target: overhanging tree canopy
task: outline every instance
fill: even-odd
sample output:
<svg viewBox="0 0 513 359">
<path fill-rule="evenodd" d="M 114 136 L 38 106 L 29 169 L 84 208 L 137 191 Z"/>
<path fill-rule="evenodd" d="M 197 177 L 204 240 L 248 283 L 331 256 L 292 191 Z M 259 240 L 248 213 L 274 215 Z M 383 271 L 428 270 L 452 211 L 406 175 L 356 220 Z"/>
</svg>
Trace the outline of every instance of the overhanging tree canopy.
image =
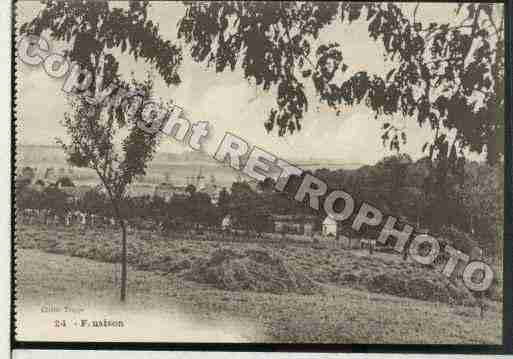
<svg viewBox="0 0 513 359">
<path fill-rule="evenodd" d="M 306 81 L 313 81 L 319 100 L 340 111 L 340 106 L 364 103 L 372 109 L 376 116 L 399 114 L 409 118 L 415 118 L 419 125 L 429 124 L 435 132 L 435 137 L 430 146 L 430 157 L 436 149 L 446 157 L 463 154 L 464 148 L 481 154 L 486 146 L 488 162 L 493 163 L 502 155 L 504 58 L 502 8 L 491 4 L 469 4 L 457 6 L 455 16 L 466 11 L 459 24 L 439 23 L 424 24 L 415 20 L 419 4 L 409 19 L 399 5 L 390 3 L 304 2 L 185 2 L 187 10 L 179 25 L 178 35 L 191 45 L 191 56 L 197 61 L 205 61 L 219 72 L 240 66 L 244 71 L 244 77 L 253 80 L 266 91 L 274 85 L 277 89 L 276 107 L 271 110 L 265 126 L 270 131 L 277 127 L 281 136 L 301 129 L 301 120 L 308 108 L 309 100 L 305 93 Z M 342 82 L 336 80 L 338 73 L 347 71 L 341 46 L 337 43 L 321 43 L 313 48 L 318 41 L 321 30 L 336 22 L 349 24 L 360 19 L 367 20 L 369 37 L 383 43 L 387 59 L 397 64 L 385 77 L 363 71 L 355 73 Z M 385 122 L 383 139 L 394 150 L 406 141 L 406 133 Z M 456 134 L 452 144 L 440 129 L 455 130 Z"/>
</svg>

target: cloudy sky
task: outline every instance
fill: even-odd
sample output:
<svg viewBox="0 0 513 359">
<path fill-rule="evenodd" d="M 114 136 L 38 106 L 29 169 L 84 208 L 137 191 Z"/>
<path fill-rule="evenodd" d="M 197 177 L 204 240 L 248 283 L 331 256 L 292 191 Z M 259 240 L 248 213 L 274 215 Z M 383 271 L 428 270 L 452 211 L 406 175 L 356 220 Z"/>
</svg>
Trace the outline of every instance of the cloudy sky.
<svg viewBox="0 0 513 359">
<path fill-rule="evenodd" d="M 205 64 L 198 64 L 191 60 L 185 47 L 184 60 L 180 69 L 182 83 L 176 87 L 167 87 L 161 79 L 156 78 L 156 92 L 159 97 L 172 100 L 184 108 L 191 122 L 206 121 L 210 123 L 211 137 L 205 143 L 207 152 L 214 153 L 225 132 L 229 131 L 266 150 L 286 159 L 326 158 L 343 160 L 349 163 L 374 163 L 391 152 L 384 148 L 380 137 L 382 121 L 375 120 L 370 110 L 363 105 L 345 109 L 341 116 L 337 117 L 333 110 L 321 105 L 312 96 L 308 112 L 302 122 L 303 129 L 298 133 L 284 137 L 266 133 L 263 124 L 275 100 L 273 94 L 259 91 L 244 79 L 240 70 L 218 74 L 212 69 L 207 69 Z M 65 138 L 66 132 L 59 122 L 67 108 L 62 89 L 63 79 L 51 79 L 41 67 L 34 67 L 18 62 L 17 95 L 18 142 L 24 144 L 55 144 L 55 137 Z M 336 25 L 324 30 L 320 36 L 323 41 L 338 41 L 341 45 L 345 62 L 349 65 L 348 73 L 365 69 L 372 73 L 383 74 L 388 66 L 383 62 L 383 48 L 369 38 L 365 21 L 349 26 Z M 150 17 L 159 24 L 163 37 L 176 42 L 177 22 L 184 12 L 183 4 L 179 3 L 162 3 L 154 2 L 150 11 Z M 404 121 L 409 142 L 401 149 L 415 158 L 421 157 L 421 145 L 433 136 L 429 128 L 419 128 L 415 121 Z M 424 22 L 449 20 L 454 17 L 455 4 L 424 4 L 419 7 L 417 18 Z M 128 56 L 119 57 L 122 72 L 128 75 L 133 71 L 137 77 L 142 78 L 151 67 L 142 61 L 137 62 Z M 40 4 L 34 1 L 18 2 L 17 17 L 19 24 L 34 18 L 40 8 Z M 160 151 L 171 152 L 182 152 L 188 148 L 170 138 L 166 138 L 160 146 Z M 62 48 L 62 44 L 50 43 L 51 50 L 58 53 Z M 412 14 L 414 6 L 406 8 Z M 402 121 L 402 118 L 395 118 L 394 121 Z"/>
</svg>

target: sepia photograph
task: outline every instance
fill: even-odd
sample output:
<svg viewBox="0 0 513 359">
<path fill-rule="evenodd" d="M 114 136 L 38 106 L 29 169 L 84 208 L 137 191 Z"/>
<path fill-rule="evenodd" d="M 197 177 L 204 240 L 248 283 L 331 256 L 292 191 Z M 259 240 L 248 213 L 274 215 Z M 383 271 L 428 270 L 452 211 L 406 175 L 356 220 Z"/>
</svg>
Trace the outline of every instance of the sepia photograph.
<svg viewBox="0 0 513 359">
<path fill-rule="evenodd" d="M 14 123 L 14 339 L 19 342 L 176 343 L 402 345 L 503 345 L 504 178 L 505 164 L 505 22 L 504 3 L 408 2 L 302 2 L 42 0 L 13 3 Z"/>
</svg>

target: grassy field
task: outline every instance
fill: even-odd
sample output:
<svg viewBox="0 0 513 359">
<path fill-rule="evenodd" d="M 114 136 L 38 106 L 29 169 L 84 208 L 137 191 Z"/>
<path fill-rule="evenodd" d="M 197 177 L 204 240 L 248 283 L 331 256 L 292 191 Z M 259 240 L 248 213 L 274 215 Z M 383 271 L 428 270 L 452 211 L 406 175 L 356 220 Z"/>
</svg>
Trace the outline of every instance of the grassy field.
<svg viewBox="0 0 513 359">
<path fill-rule="evenodd" d="M 179 307 L 181 313 L 194 316 L 194 320 L 203 328 L 220 321 L 240 324 L 229 329 L 238 333 L 225 341 L 280 342 L 373 343 L 500 344 L 502 315 L 500 303 L 490 302 L 484 318 L 480 319 L 478 308 L 407 298 L 369 291 L 363 283 L 339 280 L 349 273 L 357 277 L 367 277 L 373 273 L 391 269 L 395 276 L 414 276 L 426 275 L 421 269 L 380 253 L 370 257 L 361 252 L 351 253 L 341 250 L 308 248 L 299 246 L 277 246 L 252 244 L 228 244 L 204 241 L 191 241 L 154 238 L 150 241 L 141 241 L 130 236 L 129 305 L 141 312 L 154 308 Z M 119 265 L 105 262 L 115 262 L 118 258 L 111 253 L 119 253 L 117 235 L 91 232 L 79 233 L 74 229 L 44 229 L 34 226 L 20 226 L 17 232 L 18 249 L 17 258 L 18 312 L 38 302 L 41 298 L 70 301 L 89 298 L 94 305 L 117 305 Z M 183 271 L 187 269 L 184 261 L 195 263 L 220 248 L 230 248 L 240 251 L 244 249 L 265 249 L 281 255 L 291 267 L 305 274 L 323 286 L 323 293 L 304 295 L 292 292 L 280 294 L 242 290 L 226 290 L 184 279 Z M 103 258 L 109 252 L 112 258 Z"/>
</svg>

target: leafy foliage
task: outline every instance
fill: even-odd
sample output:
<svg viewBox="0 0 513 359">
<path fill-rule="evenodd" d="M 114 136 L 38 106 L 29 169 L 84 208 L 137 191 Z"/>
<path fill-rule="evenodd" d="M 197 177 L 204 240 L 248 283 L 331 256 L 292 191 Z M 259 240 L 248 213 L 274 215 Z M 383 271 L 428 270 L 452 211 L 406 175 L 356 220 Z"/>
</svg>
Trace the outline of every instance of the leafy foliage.
<svg viewBox="0 0 513 359">
<path fill-rule="evenodd" d="M 168 85 L 172 84 L 176 85 L 181 82 L 177 71 L 182 59 L 180 48 L 160 36 L 158 25 L 148 19 L 148 9 L 149 3 L 145 1 L 128 1 L 128 9 L 119 8 L 105 0 L 100 0 L 93 3 L 80 0 L 61 1 L 51 0 L 41 0 L 44 7 L 40 13 L 31 21 L 22 25 L 20 29 L 22 34 L 31 34 L 40 36 L 43 32 L 48 31 L 52 39 L 63 41 L 70 44 L 70 48 L 64 53 L 71 61 L 75 61 L 86 67 L 93 73 L 105 77 L 104 82 L 108 84 L 117 78 L 118 62 L 112 53 L 113 49 L 120 49 L 122 53 L 127 53 L 137 59 L 141 58 L 154 66 Z M 102 59 L 102 55 L 106 55 L 104 61 L 108 61 L 103 75 L 98 72 Z"/>
<path fill-rule="evenodd" d="M 465 7 L 466 15 L 460 24 L 436 23 L 424 24 L 408 18 L 397 4 L 387 3 L 307 2 L 214 2 L 208 3 L 186 2 L 187 10 L 179 25 L 178 35 L 191 45 L 191 55 L 197 61 L 205 61 L 219 72 L 239 66 L 243 69 L 245 78 L 252 79 L 265 90 L 277 87 L 276 108 L 271 109 L 265 128 L 270 131 L 277 127 L 280 136 L 301 129 L 301 120 L 308 107 L 308 100 L 305 94 L 305 81 L 311 79 L 321 102 L 325 102 L 340 114 L 341 106 L 364 103 L 375 112 L 376 117 L 399 114 L 408 118 L 415 117 L 419 125 L 427 124 L 436 131 L 435 140 L 429 145 L 430 155 L 442 145 L 448 145 L 448 139 L 439 134 L 439 129 L 456 130 L 456 137 L 448 150 L 456 149 L 461 156 L 465 147 L 482 154 L 486 146 L 489 162 L 494 163 L 503 151 L 499 138 L 503 130 L 503 24 L 499 7 L 491 4 L 469 4 L 457 6 L 457 14 Z M 397 65 L 384 77 L 362 71 L 346 76 L 344 81 L 337 81 L 337 75 L 347 71 L 340 45 L 336 43 L 322 43 L 313 49 L 319 42 L 319 31 L 338 21 L 349 24 L 357 20 L 367 21 L 369 37 L 382 43 L 386 52 L 386 59 Z M 407 140 L 403 131 L 387 123 L 384 127 L 383 140 L 393 149 L 398 149 Z"/>
</svg>

